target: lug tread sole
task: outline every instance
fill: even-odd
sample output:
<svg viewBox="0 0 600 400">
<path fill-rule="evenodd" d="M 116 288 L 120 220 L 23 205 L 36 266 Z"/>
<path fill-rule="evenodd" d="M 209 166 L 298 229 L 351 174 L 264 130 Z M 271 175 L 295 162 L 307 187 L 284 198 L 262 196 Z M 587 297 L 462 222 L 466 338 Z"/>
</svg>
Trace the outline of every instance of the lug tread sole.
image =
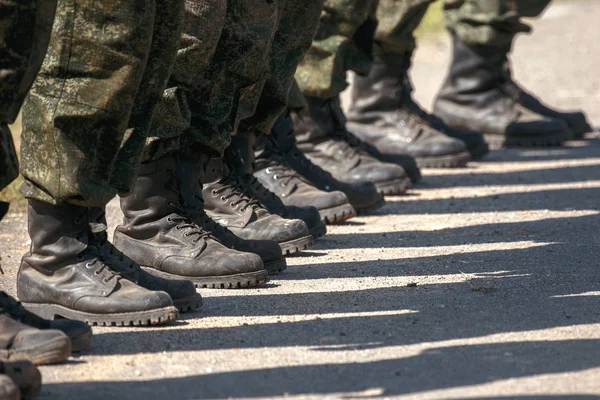
<svg viewBox="0 0 600 400">
<path fill-rule="evenodd" d="M 471 154 L 467 151 L 463 152 L 449 155 L 442 156 L 422 157 L 415 157 L 417 164 L 420 168 L 464 168 L 471 159 Z"/>
<path fill-rule="evenodd" d="M 190 296 L 186 298 L 178 299 L 173 299 L 173 303 L 180 313 L 184 313 L 197 311 L 202 307 L 203 303 L 202 298 L 200 294 L 196 293 L 195 295 Z"/>
<path fill-rule="evenodd" d="M 167 279 L 174 280 L 179 280 L 183 279 L 191 281 L 198 289 L 236 289 L 252 287 L 261 285 L 269 281 L 267 269 L 231 275 L 217 276 L 195 277 L 185 276 L 173 274 L 147 267 L 141 267 L 146 271 L 156 276 Z"/>
<path fill-rule="evenodd" d="M 346 203 L 339 206 L 323 209 L 319 209 L 319 213 L 323 221 L 327 224 L 335 224 L 343 222 L 356 216 L 357 214 L 355 209 L 350 203 Z"/>
<path fill-rule="evenodd" d="M 101 314 L 89 313 L 70 309 L 61 305 L 53 304 L 23 303 L 24 307 L 42 317 L 48 319 L 54 319 L 58 317 L 83 321 L 91 326 L 118 326 L 122 327 L 129 326 L 145 326 L 162 325 L 170 323 L 178 319 L 178 313 L 176 308 L 171 306 L 152 310 L 121 313 Z"/>
<path fill-rule="evenodd" d="M 278 243 L 282 250 L 282 255 L 287 256 L 298 253 L 311 248 L 314 246 L 314 238 L 310 235 L 303 237 L 285 242 Z"/>
<path fill-rule="evenodd" d="M 413 185 L 409 177 L 399 179 L 383 182 L 374 182 L 377 189 L 380 194 L 384 196 L 400 195 L 405 193 Z"/>
<path fill-rule="evenodd" d="M 269 263 L 264 263 L 265 268 L 268 272 L 269 275 L 276 275 L 283 272 L 287 267 L 287 263 L 284 258 L 280 260 L 276 260 Z"/>
</svg>

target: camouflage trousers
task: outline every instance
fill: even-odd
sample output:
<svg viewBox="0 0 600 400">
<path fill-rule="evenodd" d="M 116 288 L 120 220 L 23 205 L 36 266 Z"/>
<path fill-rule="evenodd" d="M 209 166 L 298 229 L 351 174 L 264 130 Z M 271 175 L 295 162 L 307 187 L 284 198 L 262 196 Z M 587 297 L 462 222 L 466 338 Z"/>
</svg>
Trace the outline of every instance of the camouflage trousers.
<svg viewBox="0 0 600 400">
<path fill-rule="evenodd" d="M 116 193 L 129 193 L 137 172 L 150 124 L 151 117 L 169 76 L 181 33 L 184 4 L 183 0 L 106 0 L 102 1 L 82 0 L 58 0 L 55 19 L 46 56 L 39 74 L 23 107 L 23 125 L 21 155 L 21 171 L 26 181 L 21 190 L 26 197 L 53 203 L 68 202 L 84 206 L 104 206 Z"/>
<path fill-rule="evenodd" d="M 286 107 L 289 88 L 292 83 L 297 64 L 311 44 L 324 0 L 279 0 L 257 1 L 207 0 L 187 0 L 184 31 L 172 73 L 160 104 L 155 112 L 144 159 L 151 160 L 183 150 L 192 158 L 200 148 L 210 148 L 216 153 L 222 153 L 231 141 L 231 135 L 242 121 L 245 129 L 253 129 L 267 133 L 278 116 Z"/>
<path fill-rule="evenodd" d="M 0 2 L 0 69 L 2 73 L 0 79 L 0 190 L 7 186 L 18 174 L 18 162 L 11 134 L 7 126 L 15 120 L 25 97 L 41 65 L 48 42 L 50 29 L 54 15 L 56 4 L 55 0 L 27 0 L 15 2 Z"/>
<path fill-rule="evenodd" d="M 402 53 L 412 51 L 415 47 L 414 31 L 421 21 L 429 6 L 435 0 L 326 0 L 319 27 L 314 42 L 299 67 L 296 76 L 300 90 L 306 95 L 315 97 L 328 98 L 336 96 L 347 87 L 346 72 L 353 71 L 359 74 L 368 74 L 372 59 L 373 51 L 381 51 L 387 53 Z M 510 46 L 515 35 L 520 32 L 528 32 L 531 28 L 520 20 L 522 16 L 530 17 L 539 15 L 551 0 L 444 0 L 444 14 L 447 29 L 454 33 L 467 43 L 501 47 Z"/>
</svg>

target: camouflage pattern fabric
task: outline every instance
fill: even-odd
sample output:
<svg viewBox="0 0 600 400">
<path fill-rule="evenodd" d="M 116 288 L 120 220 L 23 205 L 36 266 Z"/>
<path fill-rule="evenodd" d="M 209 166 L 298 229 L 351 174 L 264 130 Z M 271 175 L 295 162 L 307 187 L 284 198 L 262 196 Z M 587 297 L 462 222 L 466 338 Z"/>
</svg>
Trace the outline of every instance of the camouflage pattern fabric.
<svg viewBox="0 0 600 400">
<path fill-rule="evenodd" d="M 157 159 L 180 150 L 186 152 L 188 157 L 194 157 L 200 148 L 208 148 L 221 155 L 231 140 L 231 134 L 235 132 L 240 120 L 251 117 L 249 123 L 266 131 L 285 107 L 288 92 L 297 63 L 311 43 L 323 0 L 277 0 L 258 2 L 243 2 L 228 0 L 187 0 L 185 27 L 173 71 L 161 102 L 154 115 L 145 156 L 145 160 Z"/>
<path fill-rule="evenodd" d="M 369 46 L 363 43 L 370 42 L 374 51 L 382 51 L 388 53 L 401 53 L 413 51 L 415 44 L 413 33 L 433 0 L 326 0 L 325 10 L 321 15 L 319 29 L 310 49 L 298 68 L 296 75 L 299 87 L 304 95 L 323 98 L 330 98 L 338 95 L 347 87 L 346 72 L 350 70 L 363 75 L 370 69 L 371 55 Z M 530 27 L 521 21 L 520 17 L 531 17 L 539 15 L 551 0 L 518 1 L 514 0 L 445 0 L 444 13 L 447 28 L 469 43 L 492 46 L 510 46 L 515 34 L 529 31 Z M 370 28 L 376 20 L 378 24 L 374 35 Z"/>
<path fill-rule="evenodd" d="M 521 17 L 536 17 L 547 7 L 551 0 L 529 0 L 525 1 L 509 0 L 445 0 L 444 9 L 445 22 L 448 29 L 459 36 L 464 42 L 474 45 L 480 45 L 500 47 L 510 47 L 515 35 L 521 32 L 527 32 L 531 30 L 530 26 L 521 21 Z"/>
<path fill-rule="evenodd" d="M 48 42 L 50 29 L 54 15 L 56 4 L 55 0 L 25 0 L 13 2 L 0 2 L 0 69 L 2 73 L 0 80 L 0 142 L 0 190 L 7 186 L 18 174 L 18 162 L 11 134 L 7 125 L 14 122 L 24 99 L 41 65 Z"/>
<path fill-rule="evenodd" d="M 117 193 L 127 193 L 131 187 L 143 149 L 152 112 L 168 77 L 180 35 L 183 13 L 184 0 L 107 0 L 100 2 L 85 0 L 59 0 L 47 55 L 23 109 L 23 125 L 21 157 L 21 169 L 25 182 L 21 190 L 25 196 L 54 204 L 65 202 L 86 206 L 103 206 Z"/>
</svg>

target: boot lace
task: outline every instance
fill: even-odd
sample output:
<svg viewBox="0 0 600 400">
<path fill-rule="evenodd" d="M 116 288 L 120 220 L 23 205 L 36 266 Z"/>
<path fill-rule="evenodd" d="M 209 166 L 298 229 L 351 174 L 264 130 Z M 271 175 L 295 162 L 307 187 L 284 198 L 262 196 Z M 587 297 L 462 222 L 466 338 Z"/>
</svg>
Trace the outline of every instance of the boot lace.
<svg viewBox="0 0 600 400">
<path fill-rule="evenodd" d="M 176 223 L 175 229 L 180 230 L 186 229 L 188 231 L 183 236 L 192 238 L 192 243 L 197 243 L 206 238 L 210 237 L 210 232 L 207 232 L 200 227 L 188 216 L 187 212 L 182 205 L 169 201 L 169 206 L 173 207 L 177 212 L 167 218 L 167 221 Z M 170 176 L 173 181 L 173 187 L 166 187 L 166 189 L 176 192 L 179 198 L 181 198 L 181 194 L 178 188 L 182 182 L 179 179 L 171 169 L 167 169 L 165 172 Z"/>
<path fill-rule="evenodd" d="M 234 208 L 241 204 L 240 211 L 243 212 L 249 208 L 256 210 L 260 209 L 262 206 L 259 200 L 254 198 L 245 191 L 242 184 L 236 179 L 238 178 L 231 171 L 229 174 L 219 180 L 220 188 L 211 190 L 214 196 L 220 196 L 221 201 L 225 202 L 230 201 L 230 206 Z"/>
</svg>

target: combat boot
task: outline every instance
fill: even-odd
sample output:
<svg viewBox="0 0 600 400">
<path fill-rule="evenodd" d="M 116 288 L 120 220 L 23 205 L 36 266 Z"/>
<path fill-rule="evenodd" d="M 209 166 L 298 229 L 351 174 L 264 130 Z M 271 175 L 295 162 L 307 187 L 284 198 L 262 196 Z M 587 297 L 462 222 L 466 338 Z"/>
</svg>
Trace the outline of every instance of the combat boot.
<svg viewBox="0 0 600 400">
<path fill-rule="evenodd" d="M 427 115 L 412 99 L 412 87 L 408 75 L 411 57 L 411 53 L 403 54 L 387 54 L 375 57 L 373 65 L 368 76 L 356 76 L 352 85 L 349 105 L 346 112 L 348 129 L 360 139 L 376 148 L 383 160 L 394 163 L 397 155 L 408 154 L 415 158 L 419 167 L 443 168 L 456 167 L 464 167 L 471 158 L 468 147 L 478 154 L 487 152 L 487 146 L 481 134 L 474 132 L 453 132 L 455 136 L 463 136 L 458 139 L 449 136 L 430 123 L 434 118 Z"/>
<path fill-rule="evenodd" d="M 124 278 L 109 268 L 98 249 L 90 243 L 89 212 L 88 208 L 69 204 L 54 205 L 29 198 L 28 203 L 29 232 L 31 239 L 31 250 L 23 256 L 17 280 L 17 288 L 18 298 L 27 309 L 44 318 L 50 319 L 65 318 L 83 321 L 91 325 L 119 326 L 164 324 L 177 319 L 178 314 L 168 293 L 147 290 Z"/>
<path fill-rule="evenodd" d="M 210 156 L 206 154 L 199 154 L 199 161 L 189 160 L 182 155 L 177 158 L 177 174 L 181 187 L 181 193 L 186 212 L 196 224 L 216 238 L 224 245 L 230 249 L 256 254 L 260 257 L 266 270 L 271 274 L 277 274 L 286 269 L 287 265 L 286 261 L 282 254 L 279 244 L 270 240 L 245 240 L 238 237 L 228 229 L 213 221 L 206 213 L 204 209 L 204 201 L 202 197 L 202 176 L 207 167 Z"/>
<path fill-rule="evenodd" d="M 19 322 L 13 319 L 10 313 L 6 311 L 2 304 L 0 307 L 0 360 L 27 360 L 37 365 L 52 364 L 63 362 L 67 360 L 71 354 L 71 344 L 70 340 L 66 334 L 58 330 L 48 329 L 43 330 L 37 329 Z"/>
<path fill-rule="evenodd" d="M 146 271 L 158 277 L 169 279 L 189 279 L 198 287 L 215 288 L 239 288 L 259 285 L 268 281 L 268 274 L 259 256 L 228 249 L 209 233 L 193 222 L 185 210 L 176 173 L 177 164 L 175 157 L 165 157 L 159 160 L 142 164 L 131 194 L 121 198 L 121 206 L 124 216 L 123 224 L 116 227 L 114 235 L 114 245 Z"/>
<path fill-rule="evenodd" d="M 207 214 L 216 222 L 226 227 L 239 237 L 244 239 L 265 240 L 271 240 L 279 243 L 283 255 L 289 255 L 310 248 L 314 245 L 314 238 L 310 235 L 307 225 L 299 219 L 289 220 L 268 212 L 257 199 L 250 197 L 234 172 L 231 163 L 220 157 L 210 159 L 203 177 L 203 197 Z"/>
<path fill-rule="evenodd" d="M 298 147 L 313 163 L 332 174 L 336 179 L 346 183 L 373 182 L 382 195 L 396 195 L 405 193 L 411 184 L 410 179 L 399 165 L 381 162 L 360 148 L 349 143 L 348 137 L 349 133 L 345 126 L 345 118 L 341 109 L 338 97 L 326 100 L 310 97 L 305 97 L 308 104 L 307 113 L 301 114 L 292 110 L 291 115 Z"/>
<path fill-rule="evenodd" d="M 327 192 L 334 192 L 338 191 L 344 193 L 350 202 L 350 206 L 345 206 L 332 210 L 322 216 L 326 223 L 331 224 L 342 222 L 358 214 L 366 214 L 380 208 L 385 204 L 385 200 L 372 182 L 363 182 L 352 184 L 341 182 L 336 179 L 328 172 L 314 164 L 298 149 L 291 119 L 288 114 L 279 118 L 272 130 L 270 136 L 275 142 L 287 164 L 318 189 Z"/>
<path fill-rule="evenodd" d="M 449 73 L 436 99 L 433 112 L 448 125 L 457 129 L 470 129 L 484 132 L 487 141 L 494 145 L 509 147 L 558 146 L 573 136 L 566 123 L 562 120 L 541 115 L 524 107 L 506 90 L 504 65 L 510 48 L 499 49 L 498 47 L 469 45 L 453 34 L 453 58 Z"/>
<path fill-rule="evenodd" d="M 546 117 L 562 120 L 566 122 L 572 133 L 575 139 L 582 139 L 586 133 L 595 131 L 587 120 L 586 115 L 580 111 L 565 112 L 552 109 L 543 103 L 533 95 L 527 92 L 512 79 L 512 75 L 510 67 L 510 62 L 506 60 L 504 70 L 504 91 L 515 99 L 523 107 L 533 112 Z"/>
<path fill-rule="evenodd" d="M 69 337 L 71 344 L 71 352 L 77 352 L 88 351 L 91 347 L 93 334 L 91 328 L 84 322 L 66 319 L 47 320 L 29 311 L 19 302 L 4 292 L 0 290 L 0 310 L 6 313 L 14 320 L 22 324 L 41 330 L 59 330 Z"/>
<path fill-rule="evenodd" d="M 102 255 L 104 260 L 110 268 L 135 284 L 149 290 L 166 292 L 171 298 L 175 307 L 182 313 L 196 310 L 200 308 L 202 304 L 202 298 L 191 281 L 187 280 L 173 280 L 157 277 L 143 270 L 141 266 L 128 257 L 113 245 L 108 239 L 105 209 L 101 207 L 89 207 L 91 232 L 90 243 L 97 247 Z"/>
<path fill-rule="evenodd" d="M 0 400 L 32 400 L 38 397 L 40 393 L 42 384 L 41 379 L 41 375 L 39 371 L 31 362 L 25 361 L 14 361 L 16 362 L 2 361 L 0 356 Z"/>
<path fill-rule="evenodd" d="M 258 199 L 270 214 L 276 214 L 285 219 L 301 219 L 307 226 L 312 237 L 319 238 L 326 234 L 326 226 L 322 219 L 317 205 L 322 204 L 322 199 L 313 199 L 294 204 L 286 204 L 257 178 L 260 174 L 265 162 L 269 162 L 272 170 L 278 170 L 274 175 L 275 180 L 281 177 L 285 180 L 285 187 L 295 187 L 292 182 L 297 184 L 305 183 L 305 189 L 311 186 L 294 171 L 281 163 L 279 159 L 274 159 L 275 154 L 267 154 L 262 150 L 258 151 L 258 162 L 255 142 L 258 140 L 259 145 L 269 140 L 265 134 L 256 135 L 250 132 L 240 132 L 232 139 L 232 145 L 226 149 L 228 159 L 232 160 L 233 167 L 235 172 L 247 193 L 252 197 Z M 312 194 L 319 198 L 319 193 L 313 192 Z M 328 193 L 320 192 L 326 196 L 331 197 Z M 287 194 L 296 193 L 295 190 Z M 269 155 L 273 158 L 268 160 Z M 345 197 L 343 193 L 338 193 Z"/>
</svg>

